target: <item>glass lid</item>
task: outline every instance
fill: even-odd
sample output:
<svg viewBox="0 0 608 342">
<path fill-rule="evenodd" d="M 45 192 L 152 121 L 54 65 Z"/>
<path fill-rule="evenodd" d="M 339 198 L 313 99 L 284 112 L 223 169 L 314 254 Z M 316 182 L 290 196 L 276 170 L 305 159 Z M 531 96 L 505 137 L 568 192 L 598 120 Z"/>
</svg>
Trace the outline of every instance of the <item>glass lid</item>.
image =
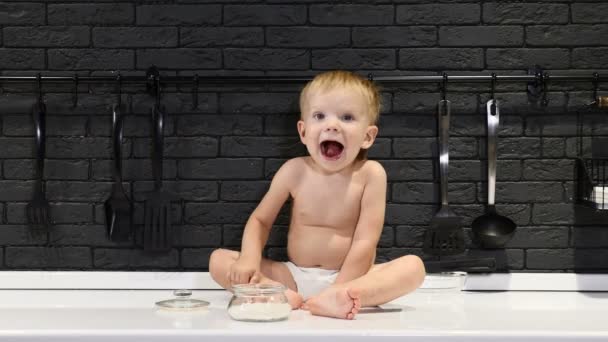
<svg viewBox="0 0 608 342">
<path fill-rule="evenodd" d="M 207 307 L 210 303 L 206 301 L 202 300 L 196 299 L 191 298 L 192 292 L 191 290 L 174 290 L 173 293 L 176 298 L 156 302 L 156 305 L 162 309 L 177 310 L 192 310 Z"/>
</svg>

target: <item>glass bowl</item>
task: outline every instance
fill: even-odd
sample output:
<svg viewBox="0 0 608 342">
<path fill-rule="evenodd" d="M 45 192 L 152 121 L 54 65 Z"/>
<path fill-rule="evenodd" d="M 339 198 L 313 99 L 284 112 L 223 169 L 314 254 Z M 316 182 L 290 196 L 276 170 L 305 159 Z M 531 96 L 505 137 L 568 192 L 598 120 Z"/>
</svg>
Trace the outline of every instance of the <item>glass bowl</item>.
<svg viewBox="0 0 608 342">
<path fill-rule="evenodd" d="M 240 284 L 232 286 L 233 295 L 228 305 L 228 314 L 232 319 L 241 321 L 258 322 L 266 322 L 287 320 L 291 311 L 291 307 L 285 294 L 286 287 L 279 284 Z"/>
<path fill-rule="evenodd" d="M 464 285 L 464 282 L 466 278 L 466 272 L 442 272 L 440 273 L 428 274 L 420 288 L 433 291 L 436 290 L 446 290 L 461 291 Z"/>
</svg>

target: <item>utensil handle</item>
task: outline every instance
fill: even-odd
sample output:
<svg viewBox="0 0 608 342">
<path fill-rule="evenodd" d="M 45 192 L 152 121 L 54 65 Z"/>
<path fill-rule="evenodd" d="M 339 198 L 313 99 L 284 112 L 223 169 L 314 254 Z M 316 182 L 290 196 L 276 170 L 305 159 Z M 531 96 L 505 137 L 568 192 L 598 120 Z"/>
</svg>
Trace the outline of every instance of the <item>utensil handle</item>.
<svg viewBox="0 0 608 342">
<path fill-rule="evenodd" d="M 122 130 L 122 122 L 121 109 L 116 103 L 113 107 L 112 126 L 113 127 L 112 132 L 113 149 L 114 157 L 114 162 L 113 175 L 115 182 L 121 184 L 122 182 L 121 170 L 122 170 L 122 159 L 121 147 L 123 135 Z"/>
<path fill-rule="evenodd" d="M 487 125 L 488 135 L 487 139 L 488 161 L 488 205 L 495 205 L 496 172 L 497 156 L 497 133 L 499 122 L 499 109 L 498 100 L 492 99 L 487 102 Z"/>
<path fill-rule="evenodd" d="M 163 152 L 164 137 L 163 135 L 164 121 L 165 117 L 164 112 L 160 105 L 155 105 L 153 109 L 153 136 L 154 142 L 152 166 L 153 170 L 153 174 L 155 181 L 155 188 L 158 189 L 162 186 L 162 174 Z"/>
<path fill-rule="evenodd" d="M 439 139 L 440 184 L 441 190 L 441 200 L 442 206 L 446 206 L 449 204 L 448 197 L 448 177 L 449 155 L 449 132 L 451 108 L 451 104 L 449 100 L 440 100 L 438 104 L 438 117 L 440 130 Z"/>
<path fill-rule="evenodd" d="M 45 146 L 46 130 L 45 118 L 46 116 L 46 107 L 44 103 L 37 101 L 33 107 L 32 113 L 32 117 L 34 124 L 35 131 L 36 149 L 37 162 L 36 169 L 36 179 L 40 181 L 43 179 L 44 171 Z"/>
</svg>

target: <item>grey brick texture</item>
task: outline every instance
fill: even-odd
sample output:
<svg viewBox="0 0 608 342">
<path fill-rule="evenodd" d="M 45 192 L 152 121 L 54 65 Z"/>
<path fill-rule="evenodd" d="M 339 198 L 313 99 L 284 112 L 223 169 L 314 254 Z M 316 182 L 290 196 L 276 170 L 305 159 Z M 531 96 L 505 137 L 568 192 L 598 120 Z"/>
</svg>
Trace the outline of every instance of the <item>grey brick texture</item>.
<svg viewBox="0 0 608 342">
<path fill-rule="evenodd" d="M 447 73 L 451 75 L 524 74 L 536 64 L 555 74 L 573 72 L 589 75 L 608 71 L 608 4 L 601 0 L 571 1 L 382 0 L 368 1 L 295 0 L 45 1 L 8 0 L 0 3 L 0 69 L 4 75 L 117 75 L 141 75 L 154 64 L 163 75 L 310 76 L 326 70 L 347 69 L 366 75 L 411 75 Z M 163 176 L 166 188 L 178 196 L 173 205 L 173 249 L 166 253 L 146 254 L 140 246 L 144 195 L 152 189 L 150 109 L 154 101 L 141 85 L 124 85 L 121 100 L 125 109 L 123 153 L 123 185 L 134 202 L 134 242 L 112 242 L 106 235 L 104 205 L 112 186 L 111 108 L 117 98 L 115 85 L 79 85 L 77 103 L 73 103 L 72 85 L 43 85 L 43 97 L 48 107 L 46 153 L 44 177 L 53 225 L 48 233 L 33 229 L 27 223 L 25 208 L 32 196 L 35 176 L 34 129 L 29 111 L 35 99 L 34 85 L 5 83 L 0 91 L 0 269 L 206 271 L 212 250 L 221 247 L 239 249 L 246 220 L 269 187 L 274 174 L 287 159 L 307 154 L 297 135 L 300 85 L 221 85 L 200 83 L 194 108 L 191 84 L 166 85 L 161 96 L 168 113 L 165 129 Z M 449 181 L 449 197 L 454 211 L 464 219 L 468 256 L 497 257 L 499 271 L 608 271 L 608 213 L 576 205 L 576 158 L 608 153 L 608 114 L 586 108 L 592 97 L 592 83 L 548 82 L 547 106 L 526 93 L 526 83 L 497 84 L 495 96 L 501 103 L 496 198 L 497 210 L 517 222 L 517 233 L 504 249 L 485 250 L 472 237 L 471 222 L 484 211 L 487 194 L 486 102 L 490 97 L 490 84 L 448 84 L 447 98 L 452 102 Z M 385 222 L 377 253 L 379 263 L 410 253 L 433 259 L 422 252 L 425 231 L 439 204 L 436 106 L 440 96 L 437 84 L 382 85 L 382 108 L 377 139 L 368 156 L 379 161 L 387 171 L 389 181 Z M 265 250 L 267 257 L 285 259 L 290 204 L 286 204 L 276 221 Z M 607 87 L 600 83 L 600 95 L 606 95 Z"/>
</svg>

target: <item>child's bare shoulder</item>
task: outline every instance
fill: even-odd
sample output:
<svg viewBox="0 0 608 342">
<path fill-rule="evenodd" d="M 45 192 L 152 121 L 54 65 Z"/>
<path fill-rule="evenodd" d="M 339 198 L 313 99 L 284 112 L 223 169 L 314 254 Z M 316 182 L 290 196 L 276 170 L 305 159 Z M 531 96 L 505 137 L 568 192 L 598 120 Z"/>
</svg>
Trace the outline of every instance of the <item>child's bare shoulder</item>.
<svg viewBox="0 0 608 342">
<path fill-rule="evenodd" d="M 364 162 L 363 160 L 363 165 L 361 166 L 361 170 L 369 181 L 370 178 L 382 178 L 386 179 L 386 172 L 384 168 L 381 163 L 378 162 L 373 160 L 365 160 Z"/>
<path fill-rule="evenodd" d="M 308 165 L 307 157 L 298 157 L 287 160 L 280 168 L 280 172 L 287 174 L 290 176 L 296 176 L 302 173 L 303 171 Z"/>
</svg>

